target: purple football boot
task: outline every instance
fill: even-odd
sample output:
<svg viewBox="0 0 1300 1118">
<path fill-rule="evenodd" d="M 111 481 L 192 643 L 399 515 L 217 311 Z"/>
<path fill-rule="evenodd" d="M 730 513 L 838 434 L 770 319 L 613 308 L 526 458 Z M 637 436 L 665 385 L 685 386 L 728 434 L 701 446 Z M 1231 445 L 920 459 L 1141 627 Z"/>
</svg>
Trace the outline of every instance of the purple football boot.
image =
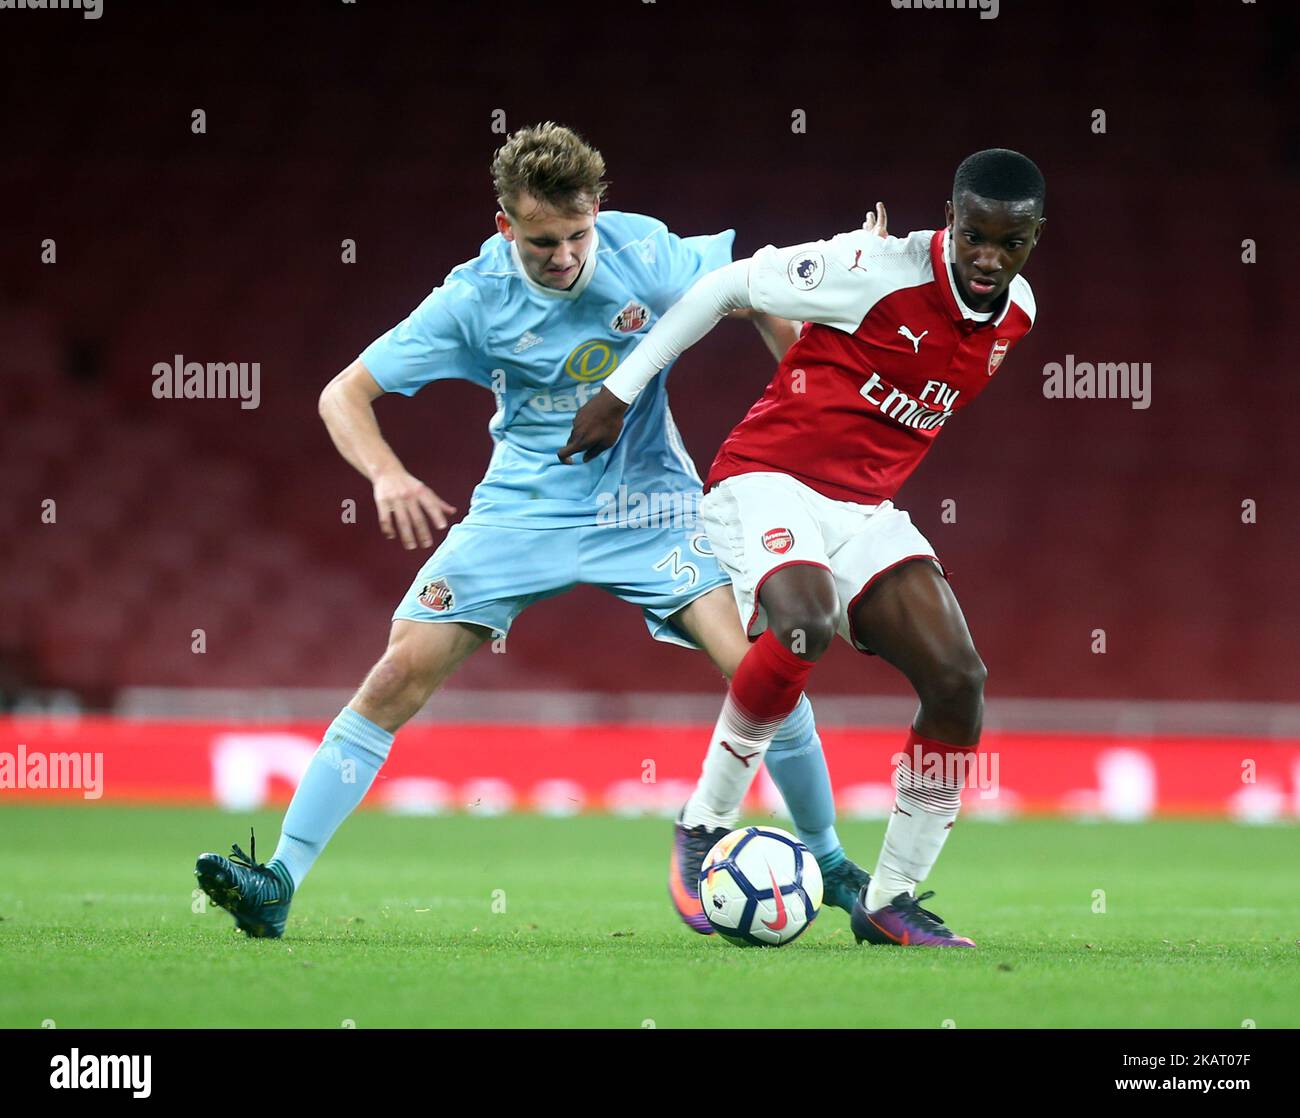
<svg viewBox="0 0 1300 1118">
<path fill-rule="evenodd" d="M 705 913 L 699 897 L 699 878 L 702 865 L 711 848 L 730 832 L 727 828 L 708 829 L 703 824 L 688 828 L 681 823 L 680 819 L 674 823 L 674 845 L 669 867 L 669 893 L 678 914 L 684 923 L 698 933 L 708 935 L 715 933 Z"/>
<path fill-rule="evenodd" d="M 860 892 L 851 915 L 851 928 L 858 942 L 867 942 L 880 945 L 975 948 L 975 942 L 967 937 L 958 936 L 945 926 L 939 916 L 921 907 L 920 902 L 927 900 L 934 895 L 933 891 L 928 891 L 915 898 L 906 893 L 899 893 L 889 904 L 874 912 L 868 912 L 866 906 L 866 888 Z"/>
</svg>

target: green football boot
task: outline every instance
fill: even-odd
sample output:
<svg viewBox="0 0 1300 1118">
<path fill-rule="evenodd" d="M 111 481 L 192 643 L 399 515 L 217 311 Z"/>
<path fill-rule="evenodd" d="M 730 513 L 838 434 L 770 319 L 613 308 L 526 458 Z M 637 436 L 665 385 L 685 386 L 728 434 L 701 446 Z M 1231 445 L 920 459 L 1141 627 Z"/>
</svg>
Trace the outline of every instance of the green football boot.
<svg viewBox="0 0 1300 1118">
<path fill-rule="evenodd" d="M 864 870 L 846 857 L 838 866 L 831 870 L 823 872 L 823 904 L 840 908 L 851 914 L 860 891 L 870 883 L 870 875 Z"/>
<path fill-rule="evenodd" d="M 251 858 L 234 844 L 230 858 L 213 853 L 202 853 L 196 863 L 195 874 L 202 889 L 215 904 L 232 914 L 239 929 L 254 938 L 280 938 L 283 934 L 294 889 L 287 871 L 277 863 L 270 866 L 255 862 L 255 839 L 250 829 Z"/>
</svg>

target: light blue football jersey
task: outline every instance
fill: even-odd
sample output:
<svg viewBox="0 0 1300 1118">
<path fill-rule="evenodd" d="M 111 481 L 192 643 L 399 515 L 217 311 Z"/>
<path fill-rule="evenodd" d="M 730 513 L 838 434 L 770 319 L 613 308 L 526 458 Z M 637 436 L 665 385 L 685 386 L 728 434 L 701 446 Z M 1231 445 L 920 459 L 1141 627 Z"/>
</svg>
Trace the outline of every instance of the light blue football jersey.
<svg viewBox="0 0 1300 1118">
<path fill-rule="evenodd" d="M 495 447 L 486 474 L 474 491 L 466 520 L 484 525 L 543 528 L 576 527 L 604 522 L 623 495 L 699 494 L 702 483 L 669 412 L 665 369 L 630 407 L 617 445 L 587 464 L 577 457 L 567 466 L 555 454 L 567 442 L 574 415 L 653 324 L 699 277 L 730 262 L 734 230 L 682 239 L 658 220 L 637 214 L 601 210 L 595 222 L 595 242 L 571 290 L 553 291 L 532 282 L 524 273 L 515 247 L 497 233 L 483 243 L 478 257 L 454 268 L 409 317 L 369 345 L 359 357 L 383 389 L 410 396 L 433 380 L 466 379 L 494 391 L 497 407 L 488 428 Z"/>
</svg>

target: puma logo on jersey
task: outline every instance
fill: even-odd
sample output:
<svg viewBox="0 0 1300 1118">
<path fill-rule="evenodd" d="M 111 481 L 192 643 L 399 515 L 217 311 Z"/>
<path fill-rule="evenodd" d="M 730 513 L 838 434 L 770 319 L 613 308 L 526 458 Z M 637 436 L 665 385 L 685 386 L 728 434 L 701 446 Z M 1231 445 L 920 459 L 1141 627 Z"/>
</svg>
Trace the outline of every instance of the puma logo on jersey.
<svg viewBox="0 0 1300 1118">
<path fill-rule="evenodd" d="M 863 250 L 857 249 L 855 252 L 854 262 L 848 271 L 859 270 L 866 271 L 866 269 L 860 265 L 860 259 Z"/>
<path fill-rule="evenodd" d="M 544 339 L 540 336 L 526 330 L 513 347 L 512 352 L 518 354 L 541 343 Z"/>
<path fill-rule="evenodd" d="M 914 353 L 919 355 L 919 346 L 923 338 L 929 333 L 928 329 L 924 331 L 918 336 L 913 334 L 907 326 L 901 324 L 897 332 L 911 341 L 914 347 Z"/>
</svg>

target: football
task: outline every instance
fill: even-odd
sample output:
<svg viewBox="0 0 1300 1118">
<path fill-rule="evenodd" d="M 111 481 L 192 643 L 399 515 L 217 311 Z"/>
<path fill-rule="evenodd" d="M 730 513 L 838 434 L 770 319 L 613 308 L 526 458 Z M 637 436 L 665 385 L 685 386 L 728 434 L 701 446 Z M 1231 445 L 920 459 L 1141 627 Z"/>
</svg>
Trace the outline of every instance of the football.
<svg viewBox="0 0 1300 1118">
<path fill-rule="evenodd" d="M 712 848 L 701 867 L 699 889 L 701 901 L 713 930 L 737 946 L 782 946 L 793 941 L 811 924 L 822 904 L 823 884 L 819 866 L 809 849 L 794 835 L 774 827 L 751 826 L 730 832 Z"/>
</svg>

